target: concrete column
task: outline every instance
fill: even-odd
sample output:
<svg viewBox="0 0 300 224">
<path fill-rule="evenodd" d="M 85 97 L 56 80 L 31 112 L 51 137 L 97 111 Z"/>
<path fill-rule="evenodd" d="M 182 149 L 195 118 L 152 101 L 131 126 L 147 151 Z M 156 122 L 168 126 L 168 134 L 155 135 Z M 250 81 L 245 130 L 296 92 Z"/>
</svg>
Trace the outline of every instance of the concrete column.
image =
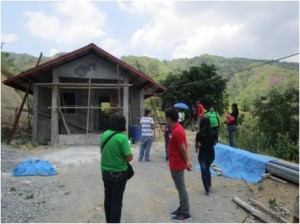
<svg viewBox="0 0 300 224">
<path fill-rule="evenodd" d="M 58 144 L 58 136 L 59 132 L 58 123 L 58 112 L 57 108 L 58 102 L 57 103 L 58 97 L 58 87 L 56 86 L 55 85 L 52 89 L 52 98 L 51 121 L 51 145 L 53 145 L 54 146 Z M 52 82 L 54 83 L 58 83 L 59 79 L 56 71 L 55 68 L 52 72 L 52 76 L 53 78 Z"/>
<path fill-rule="evenodd" d="M 127 124 L 127 128 L 129 124 L 129 86 L 124 86 L 123 89 L 123 114 L 125 117 Z M 127 77 L 125 78 L 124 79 L 124 84 L 128 84 L 128 77 Z M 126 132 L 127 136 L 128 134 L 128 129 Z"/>
<path fill-rule="evenodd" d="M 33 119 L 32 136 L 32 141 L 34 142 L 38 142 L 38 94 L 39 96 L 38 92 L 39 88 L 34 84 L 33 89 Z"/>
</svg>

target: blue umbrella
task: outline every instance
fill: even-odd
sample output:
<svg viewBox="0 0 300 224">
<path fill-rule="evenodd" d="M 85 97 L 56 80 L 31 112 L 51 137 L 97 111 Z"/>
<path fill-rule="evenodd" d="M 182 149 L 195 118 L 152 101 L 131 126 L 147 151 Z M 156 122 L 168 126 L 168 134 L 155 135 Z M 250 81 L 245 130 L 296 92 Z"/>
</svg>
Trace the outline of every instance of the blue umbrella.
<svg viewBox="0 0 300 224">
<path fill-rule="evenodd" d="M 189 109 L 189 107 L 184 103 L 177 103 L 173 106 L 176 108 L 183 109 Z"/>
</svg>

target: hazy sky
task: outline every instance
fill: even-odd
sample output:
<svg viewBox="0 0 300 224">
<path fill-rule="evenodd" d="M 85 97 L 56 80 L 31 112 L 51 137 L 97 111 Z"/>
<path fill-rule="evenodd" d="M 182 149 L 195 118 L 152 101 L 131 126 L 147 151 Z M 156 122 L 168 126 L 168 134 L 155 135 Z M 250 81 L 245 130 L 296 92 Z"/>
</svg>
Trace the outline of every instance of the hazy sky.
<svg viewBox="0 0 300 224">
<path fill-rule="evenodd" d="M 2 50 L 20 53 L 26 53 L 36 56 L 42 51 L 45 56 L 51 56 L 58 52 L 69 52 L 89 44 L 93 43 L 119 58 L 124 55 L 147 56 L 169 60 L 177 58 L 189 58 L 205 54 L 216 55 L 226 57 L 241 57 L 257 59 L 276 59 L 299 52 L 299 1 L 293 1 L 167 1 L 141 0 L 138 1 L 1 1 L 1 42 L 4 43 Z M 300 57 L 296 56 L 286 60 L 298 62 Z"/>
</svg>

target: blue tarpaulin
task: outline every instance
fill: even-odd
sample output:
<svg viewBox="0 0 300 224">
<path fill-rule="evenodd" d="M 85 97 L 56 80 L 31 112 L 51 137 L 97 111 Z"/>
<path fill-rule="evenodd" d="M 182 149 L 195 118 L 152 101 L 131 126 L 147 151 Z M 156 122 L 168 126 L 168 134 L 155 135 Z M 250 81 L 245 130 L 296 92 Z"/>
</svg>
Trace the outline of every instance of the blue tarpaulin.
<svg viewBox="0 0 300 224">
<path fill-rule="evenodd" d="M 266 156 L 253 153 L 243 150 L 231 147 L 227 145 L 217 144 L 215 147 L 215 161 L 213 162 L 217 167 L 221 168 L 223 176 L 234 179 L 242 179 L 248 182 L 257 183 L 261 181 L 263 175 L 266 171 L 266 165 L 268 162 L 277 160 L 278 159 Z"/>
<path fill-rule="evenodd" d="M 44 160 L 37 159 L 35 160 L 28 160 L 21 163 L 16 167 L 14 168 L 13 172 L 13 176 L 44 176 L 55 175 L 57 174 L 55 169 L 54 168 L 49 162 Z"/>
</svg>

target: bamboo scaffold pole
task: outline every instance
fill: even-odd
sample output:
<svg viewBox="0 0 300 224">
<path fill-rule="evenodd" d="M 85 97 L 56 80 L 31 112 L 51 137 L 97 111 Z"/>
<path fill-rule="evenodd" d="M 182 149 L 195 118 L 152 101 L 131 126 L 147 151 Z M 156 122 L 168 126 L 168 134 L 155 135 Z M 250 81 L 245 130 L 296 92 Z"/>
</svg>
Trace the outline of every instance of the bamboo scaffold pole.
<svg viewBox="0 0 300 224">
<path fill-rule="evenodd" d="M 86 130 L 86 134 L 88 134 L 89 130 L 89 121 L 90 107 L 90 102 L 91 88 L 90 89 L 91 83 L 91 78 L 89 78 L 89 82 L 88 95 L 88 101 L 87 116 L 87 121 Z"/>
</svg>

